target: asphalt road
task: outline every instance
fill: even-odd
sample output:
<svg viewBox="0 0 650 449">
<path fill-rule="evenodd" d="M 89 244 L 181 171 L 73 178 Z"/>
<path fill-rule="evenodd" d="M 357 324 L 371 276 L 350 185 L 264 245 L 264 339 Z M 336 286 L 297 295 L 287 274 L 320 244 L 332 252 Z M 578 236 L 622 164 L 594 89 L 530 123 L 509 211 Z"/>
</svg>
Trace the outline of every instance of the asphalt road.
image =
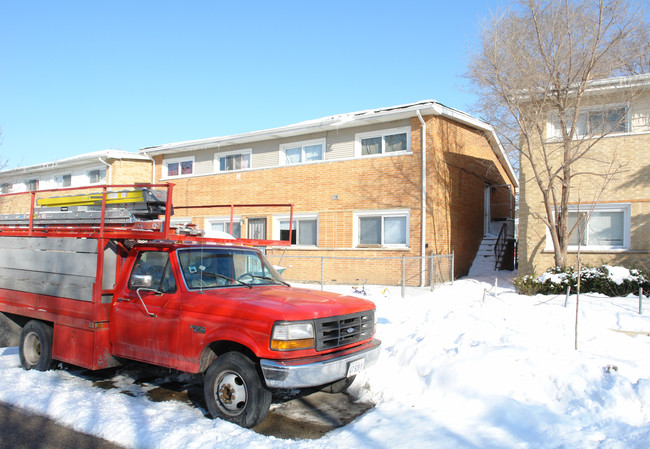
<svg viewBox="0 0 650 449">
<path fill-rule="evenodd" d="M 100 449 L 121 449 L 121 447 L 102 439 L 81 433 L 75 431 L 60 425 L 49 419 L 0 402 L 0 449 L 83 449 L 87 448 Z"/>
</svg>

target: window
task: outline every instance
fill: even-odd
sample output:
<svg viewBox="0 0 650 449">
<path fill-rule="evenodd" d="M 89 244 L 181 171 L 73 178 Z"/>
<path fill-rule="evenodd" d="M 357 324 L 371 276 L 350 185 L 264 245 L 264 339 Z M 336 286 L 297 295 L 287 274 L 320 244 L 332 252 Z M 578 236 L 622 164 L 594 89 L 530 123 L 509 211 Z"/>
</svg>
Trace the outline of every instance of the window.
<svg viewBox="0 0 650 449">
<path fill-rule="evenodd" d="M 296 164 L 323 160 L 325 144 L 325 139 L 314 140 L 280 145 L 280 164 L 285 165 Z"/>
<path fill-rule="evenodd" d="M 232 230 L 232 234 L 230 231 L 230 217 L 226 218 L 206 219 L 206 237 L 219 237 L 215 234 L 222 232 L 229 234 L 236 238 L 241 238 L 241 218 L 237 217 L 233 217 Z"/>
<path fill-rule="evenodd" d="M 8 183 L 3 183 L 0 187 L 0 194 L 6 194 L 11 193 L 12 189 L 12 185 Z"/>
<path fill-rule="evenodd" d="M 357 134 L 355 138 L 355 154 L 358 156 L 368 156 L 386 154 L 398 154 L 410 152 L 410 127 L 404 127 L 402 128 L 397 128 L 375 132 Z"/>
<path fill-rule="evenodd" d="M 251 168 L 252 149 L 248 149 L 246 150 L 215 154 L 215 165 L 218 169 L 219 172 L 235 171 L 247 169 Z"/>
<path fill-rule="evenodd" d="M 129 288 L 135 290 L 142 284 L 144 276 L 151 276 L 151 287 L 146 287 L 165 293 L 176 292 L 176 283 L 173 275 L 168 253 L 157 251 L 144 251 L 139 254 L 133 269 L 132 275 L 129 282 Z M 140 276 L 140 280 L 135 276 Z"/>
<path fill-rule="evenodd" d="M 171 159 L 163 161 L 163 177 L 173 177 L 188 176 L 194 173 L 193 167 L 195 162 L 194 157 L 187 157 L 185 158 L 181 158 Z"/>
<path fill-rule="evenodd" d="M 294 215 L 291 227 L 291 245 L 314 247 L 318 246 L 318 214 L 301 214 L 299 215 Z M 286 215 L 273 217 L 273 239 L 286 241 L 289 240 L 290 216 Z"/>
<path fill-rule="evenodd" d="M 356 240 L 356 246 L 408 246 L 409 215 L 407 211 L 379 211 L 375 212 L 364 212 L 355 214 Z"/>
<path fill-rule="evenodd" d="M 291 227 L 292 231 L 291 240 L 291 245 L 308 246 L 317 246 L 317 218 L 303 218 L 299 219 L 294 219 L 293 224 Z M 285 241 L 289 239 L 289 225 L 290 221 L 287 219 L 279 221 L 280 231 L 280 239 Z"/>
<path fill-rule="evenodd" d="M 103 182 L 105 182 L 106 176 L 106 170 L 104 169 L 98 169 L 96 170 L 92 170 L 88 172 L 88 182 L 91 184 L 95 184 Z"/>
<path fill-rule="evenodd" d="M 39 188 L 39 180 L 37 179 L 33 179 L 25 182 L 25 184 L 27 191 L 37 191 Z"/>
<path fill-rule="evenodd" d="M 66 187 L 70 187 L 71 185 L 71 176 L 70 174 L 66 174 L 58 177 L 56 177 L 56 186 L 59 187 L 65 188 Z"/>
<path fill-rule="evenodd" d="M 616 105 L 595 109 L 588 109 L 580 112 L 576 126 L 575 133 L 577 138 L 588 136 L 599 136 L 609 134 L 625 133 L 629 131 L 629 125 L 628 112 L 626 107 L 621 105 Z M 547 135 L 550 138 L 562 138 L 559 118 L 555 117 L 550 117 Z M 572 112 L 568 112 L 567 131 L 571 126 L 569 120 Z"/>
<path fill-rule="evenodd" d="M 595 206 L 590 218 L 586 221 L 590 209 L 590 205 L 582 205 L 579 209 L 574 206 L 569 211 L 569 228 L 571 230 L 580 217 L 581 222 L 571 236 L 569 242 L 568 249 L 577 250 L 579 244 L 581 249 L 590 250 L 629 249 L 630 233 L 630 204 L 603 204 Z M 553 245 L 549 234 L 547 240 L 547 249 L 552 250 Z"/>
</svg>

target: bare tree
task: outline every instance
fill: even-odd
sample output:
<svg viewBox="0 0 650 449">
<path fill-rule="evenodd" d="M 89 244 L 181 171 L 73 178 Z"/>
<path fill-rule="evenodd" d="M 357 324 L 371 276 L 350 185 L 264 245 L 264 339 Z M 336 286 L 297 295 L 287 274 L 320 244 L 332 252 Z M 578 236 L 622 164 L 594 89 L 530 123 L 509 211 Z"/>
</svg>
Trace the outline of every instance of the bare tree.
<svg viewBox="0 0 650 449">
<path fill-rule="evenodd" d="M 595 105 L 603 102 L 594 95 L 602 81 L 616 76 L 633 75 L 650 71 L 648 32 L 641 5 L 622 0 L 519 0 L 516 6 L 486 20 L 479 30 L 481 47 L 472 53 L 466 75 L 479 97 L 476 109 L 483 119 L 495 127 L 511 156 L 517 157 L 526 168 L 524 182 L 536 184 L 543 198 L 544 212 L 536 215 L 547 227 L 554 246 L 555 264 L 561 267 L 566 267 L 568 241 L 580 222 L 569 224 L 569 206 L 573 188 L 578 184 L 601 187 L 590 191 L 595 200 L 607 184 L 624 170 L 614 152 L 600 152 L 597 145 L 602 138 L 624 126 L 626 111 L 594 110 Z M 631 82 L 622 97 L 617 97 L 617 103 L 627 103 L 638 93 Z M 547 123 L 555 125 L 550 130 Z"/>
</svg>

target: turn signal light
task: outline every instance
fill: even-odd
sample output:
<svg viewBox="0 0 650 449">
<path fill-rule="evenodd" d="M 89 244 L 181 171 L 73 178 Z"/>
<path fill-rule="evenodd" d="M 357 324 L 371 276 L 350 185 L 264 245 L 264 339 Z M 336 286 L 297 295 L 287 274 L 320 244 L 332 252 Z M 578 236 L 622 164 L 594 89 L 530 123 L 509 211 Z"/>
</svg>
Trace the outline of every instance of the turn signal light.
<svg viewBox="0 0 650 449">
<path fill-rule="evenodd" d="M 315 344 L 313 338 L 308 339 L 294 340 L 271 340 L 271 349 L 276 350 L 282 351 L 291 350 L 306 349 L 313 348 Z"/>
</svg>

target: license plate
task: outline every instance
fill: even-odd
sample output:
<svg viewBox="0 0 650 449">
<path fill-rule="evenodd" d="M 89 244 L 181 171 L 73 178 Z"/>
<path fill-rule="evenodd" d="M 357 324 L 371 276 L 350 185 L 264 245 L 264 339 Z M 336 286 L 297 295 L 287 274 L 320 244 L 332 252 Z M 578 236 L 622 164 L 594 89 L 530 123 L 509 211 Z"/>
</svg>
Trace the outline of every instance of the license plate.
<svg viewBox="0 0 650 449">
<path fill-rule="evenodd" d="M 347 373 L 347 377 L 350 377 L 359 373 L 362 371 L 365 363 L 365 359 L 361 359 L 350 363 Z"/>
</svg>

